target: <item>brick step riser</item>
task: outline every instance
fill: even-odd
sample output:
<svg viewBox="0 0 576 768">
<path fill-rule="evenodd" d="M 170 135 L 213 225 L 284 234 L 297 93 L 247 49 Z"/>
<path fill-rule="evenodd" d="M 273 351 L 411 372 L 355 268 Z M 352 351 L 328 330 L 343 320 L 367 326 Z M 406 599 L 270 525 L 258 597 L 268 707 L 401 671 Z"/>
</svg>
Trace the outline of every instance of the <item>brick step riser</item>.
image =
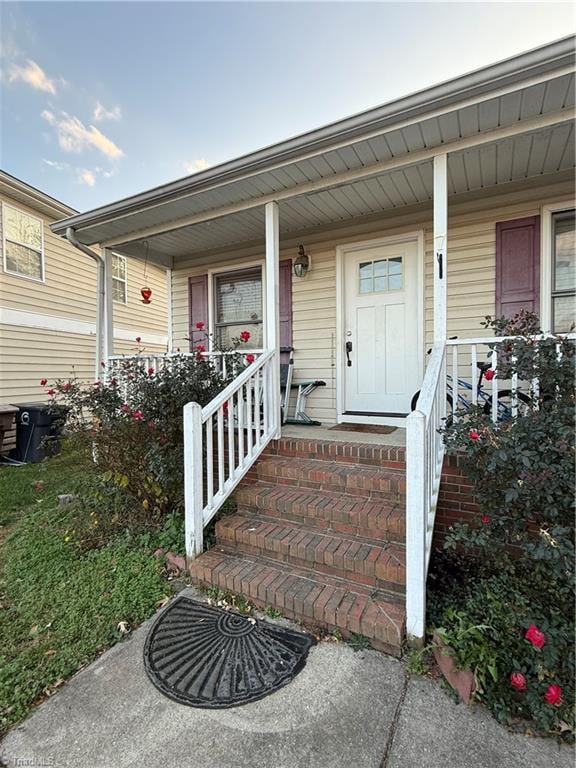
<svg viewBox="0 0 576 768">
<path fill-rule="evenodd" d="M 244 541 L 233 542 L 225 539 L 217 539 L 216 547 L 227 553 L 237 555 L 244 555 L 258 559 L 264 558 L 269 562 L 277 566 L 288 565 L 308 574 L 315 575 L 329 576 L 341 583 L 344 588 L 349 588 L 357 585 L 363 587 L 380 590 L 384 592 L 397 601 L 403 600 L 405 596 L 405 584 L 364 575 L 346 567 L 331 566 L 324 563 L 301 558 L 288 552 L 280 552 L 268 549 L 263 550 Z"/>
<path fill-rule="evenodd" d="M 356 480 L 351 472 L 343 483 L 340 476 L 326 473 L 322 479 L 315 480 L 307 478 L 305 472 L 292 468 L 292 476 L 286 476 L 282 474 L 268 474 L 268 470 L 265 464 L 257 464 L 257 478 L 259 482 L 280 486 L 287 486 L 296 488 L 332 492 L 336 492 L 348 497 L 370 500 L 386 500 L 398 503 L 403 503 L 405 499 L 405 477 L 400 474 L 396 477 L 391 477 L 386 481 L 377 481 L 369 479 Z"/>
<path fill-rule="evenodd" d="M 266 448 L 262 455 L 271 457 L 278 456 L 300 459 L 314 459 L 341 462 L 347 464 L 390 468 L 394 469 L 405 470 L 405 448 L 398 446 L 390 446 L 374 444 L 365 444 L 325 441 L 303 440 L 296 440 L 285 438 L 279 441 L 272 441 Z"/>
<path fill-rule="evenodd" d="M 278 508 L 240 502 L 236 505 L 238 513 L 247 516 L 256 516 L 275 522 L 279 520 L 300 524 L 323 533 L 340 533 L 385 542 L 391 542 L 401 544 L 405 544 L 405 532 L 404 527 L 394 528 L 358 525 L 356 520 L 351 516 L 344 521 L 338 521 L 313 514 L 313 510 L 299 509 L 288 511 Z"/>
<path fill-rule="evenodd" d="M 346 638 L 352 634 L 363 635 L 369 639 L 373 647 L 395 656 L 401 656 L 402 648 L 403 627 L 390 633 L 389 629 L 370 618 L 366 610 L 359 614 L 349 614 L 344 607 L 344 601 L 335 608 L 331 608 L 330 601 L 326 604 L 311 598 L 311 592 L 306 595 L 296 592 L 283 594 L 277 587 L 277 578 L 268 578 L 257 583 L 243 577 L 243 573 L 238 574 L 223 572 L 208 572 L 202 567 L 201 559 L 191 564 L 190 570 L 192 583 L 218 587 L 224 591 L 228 590 L 245 596 L 252 603 L 260 608 L 271 607 L 275 608 L 285 617 L 313 628 L 319 628 L 332 632 L 337 630 Z M 354 593 L 338 584 L 336 580 L 322 577 L 324 582 L 336 589 L 344 589 L 352 597 Z M 358 589 L 354 594 L 365 601 L 370 600 L 370 595 L 367 591 L 362 598 L 362 590 Z M 316 598 L 324 584 L 316 587 Z M 307 580 L 306 573 L 298 574 Z M 266 568 L 266 561 L 261 564 Z"/>
</svg>

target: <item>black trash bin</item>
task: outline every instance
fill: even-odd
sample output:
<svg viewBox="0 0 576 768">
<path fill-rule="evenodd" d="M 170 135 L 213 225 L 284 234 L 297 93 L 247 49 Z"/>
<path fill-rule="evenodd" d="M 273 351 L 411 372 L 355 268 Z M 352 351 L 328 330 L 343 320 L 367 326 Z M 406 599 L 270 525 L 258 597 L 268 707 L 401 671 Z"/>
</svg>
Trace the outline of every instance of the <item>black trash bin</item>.
<svg viewBox="0 0 576 768">
<path fill-rule="evenodd" d="M 18 404 L 18 412 L 16 416 L 16 447 L 14 456 L 18 461 L 36 463 L 41 461 L 47 456 L 57 455 L 60 451 L 60 445 L 59 440 L 68 409 L 61 406 L 53 406 L 43 403 Z"/>
</svg>

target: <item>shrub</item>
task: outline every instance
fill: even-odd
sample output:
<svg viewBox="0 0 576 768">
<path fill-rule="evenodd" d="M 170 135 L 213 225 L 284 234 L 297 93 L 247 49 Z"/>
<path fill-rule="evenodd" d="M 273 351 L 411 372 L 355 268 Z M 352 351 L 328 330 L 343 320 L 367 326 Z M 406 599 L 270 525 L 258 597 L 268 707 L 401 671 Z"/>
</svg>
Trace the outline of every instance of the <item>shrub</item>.
<svg viewBox="0 0 576 768">
<path fill-rule="evenodd" d="M 509 378 L 516 373 L 519 381 L 528 382 L 537 377 L 541 387 L 532 393 L 530 407 L 517 418 L 495 423 L 477 407 L 466 411 L 444 429 L 447 454 L 457 455 L 464 471 L 472 483 L 479 514 L 474 522 L 454 524 L 443 546 L 454 555 L 447 570 L 445 557 L 430 580 L 442 588 L 432 592 L 431 609 L 432 620 L 453 643 L 456 662 L 476 670 L 480 684 L 477 694 L 503 722 L 517 716 L 531 718 L 541 731 L 561 732 L 567 739 L 573 736 L 574 656 L 572 643 L 574 635 L 574 343 L 558 336 L 536 343 L 520 335 L 498 351 L 498 377 Z M 511 321 L 487 319 L 486 324 L 500 335 L 538 333 L 537 320 L 533 314 L 522 312 Z M 446 573 L 450 568 L 457 578 L 465 574 L 465 581 L 450 587 Z M 530 626 L 538 628 L 529 636 L 546 637 L 541 647 L 525 637 Z M 439 594 L 448 585 L 450 593 Z M 464 631 L 480 627 L 482 631 Z"/>
</svg>

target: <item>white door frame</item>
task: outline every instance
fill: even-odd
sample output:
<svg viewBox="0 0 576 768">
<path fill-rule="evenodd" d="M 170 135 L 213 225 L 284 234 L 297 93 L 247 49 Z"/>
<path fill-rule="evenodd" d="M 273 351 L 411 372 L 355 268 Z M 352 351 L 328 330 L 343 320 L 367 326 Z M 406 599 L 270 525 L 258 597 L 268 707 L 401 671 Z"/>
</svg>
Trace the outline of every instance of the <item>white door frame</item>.
<svg viewBox="0 0 576 768">
<path fill-rule="evenodd" d="M 397 426 L 404 426 L 405 418 L 349 415 L 345 415 L 345 356 L 343 351 L 344 337 L 345 307 L 344 272 L 346 255 L 350 253 L 368 248 L 407 242 L 416 242 L 417 248 L 417 330 L 418 373 L 421 381 L 424 373 L 424 262 L 425 258 L 423 229 L 396 235 L 338 245 L 336 249 L 336 399 L 338 423 L 360 423 Z"/>
<path fill-rule="evenodd" d="M 553 276 L 552 255 L 552 214 L 562 211 L 575 209 L 574 198 L 542 206 L 540 212 L 540 234 L 541 238 L 540 257 L 540 324 L 543 332 L 547 333 L 552 331 L 552 280 Z"/>
</svg>

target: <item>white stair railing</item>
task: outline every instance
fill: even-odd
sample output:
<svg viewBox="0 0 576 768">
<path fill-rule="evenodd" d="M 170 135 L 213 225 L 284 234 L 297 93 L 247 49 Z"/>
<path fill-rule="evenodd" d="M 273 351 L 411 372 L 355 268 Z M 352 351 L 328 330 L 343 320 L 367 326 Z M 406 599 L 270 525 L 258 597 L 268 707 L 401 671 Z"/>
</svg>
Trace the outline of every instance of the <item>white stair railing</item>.
<svg viewBox="0 0 576 768">
<path fill-rule="evenodd" d="M 269 350 L 264 352 L 228 386 L 203 409 L 198 403 L 190 402 L 184 408 L 185 534 L 187 556 L 192 559 L 202 553 L 203 547 L 203 530 L 248 471 L 269 442 L 276 436 L 280 427 L 280 393 L 274 386 L 274 367 L 277 363 L 275 351 Z"/>
</svg>

